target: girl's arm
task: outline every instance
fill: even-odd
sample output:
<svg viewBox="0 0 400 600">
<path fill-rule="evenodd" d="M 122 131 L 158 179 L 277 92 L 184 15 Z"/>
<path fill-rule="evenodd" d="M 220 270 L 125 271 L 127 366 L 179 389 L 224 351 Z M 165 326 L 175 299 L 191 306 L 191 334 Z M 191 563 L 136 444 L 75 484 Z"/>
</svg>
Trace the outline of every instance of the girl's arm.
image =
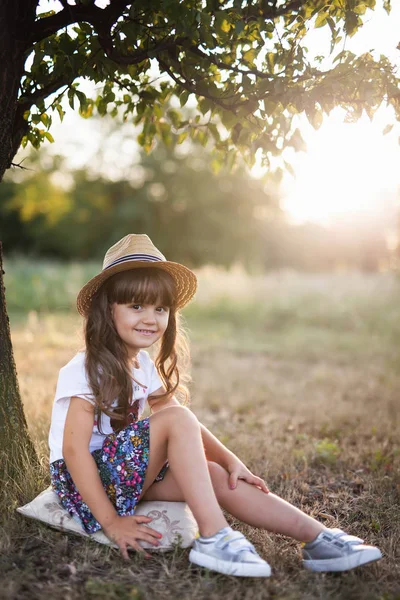
<svg viewBox="0 0 400 600">
<path fill-rule="evenodd" d="M 72 397 L 70 403 L 65 424 L 63 443 L 63 456 L 72 478 L 80 494 L 96 519 L 105 528 L 117 515 L 102 485 L 96 464 L 89 450 L 89 444 L 93 429 L 94 417 L 94 407 L 87 401 L 78 397 Z"/>
<path fill-rule="evenodd" d="M 72 478 L 82 498 L 107 535 L 117 543 L 124 558 L 128 559 L 128 546 L 144 553 L 146 557 L 150 557 L 139 543 L 139 540 L 147 541 L 158 547 L 158 539 L 163 535 L 147 526 L 153 519 L 143 515 L 119 516 L 109 499 L 104 489 L 94 460 L 89 450 L 89 445 L 94 423 L 94 407 L 82 398 L 72 397 L 68 411 L 64 430 L 63 447 L 63 456 Z"/>
<path fill-rule="evenodd" d="M 223 445 L 205 426 L 201 424 L 201 430 L 206 456 L 209 461 L 216 462 L 226 469 L 229 474 L 228 484 L 231 489 L 235 489 L 237 484 L 238 478 L 258 487 L 267 494 L 269 490 L 263 479 L 253 474 L 237 456 Z"/>
</svg>

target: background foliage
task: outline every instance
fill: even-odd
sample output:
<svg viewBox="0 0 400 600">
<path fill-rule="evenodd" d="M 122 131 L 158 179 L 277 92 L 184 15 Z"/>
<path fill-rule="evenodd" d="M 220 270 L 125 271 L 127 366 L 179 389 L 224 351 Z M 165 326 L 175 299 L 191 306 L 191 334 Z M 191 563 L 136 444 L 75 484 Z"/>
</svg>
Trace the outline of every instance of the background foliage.
<svg viewBox="0 0 400 600">
<path fill-rule="evenodd" d="M 360 213 L 330 228 L 315 224 L 291 225 L 281 208 L 278 181 L 269 175 L 260 179 L 252 178 L 244 166 L 232 173 L 224 169 L 216 175 L 212 168 L 212 159 L 206 150 L 189 144 L 185 151 L 160 147 L 148 157 L 143 151 L 129 169 L 130 177 L 111 180 L 84 169 L 68 172 L 62 157 L 34 156 L 30 163 L 32 170 L 7 179 L 0 188 L 0 233 L 7 255 L 26 253 L 53 259 L 72 260 L 102 259 L 107 248 L 130 231 L 147 233 L 171 260 L 181 261 L 193 267 L 211 264 L 227 267 L 239 264 L 251 271 L 260 271 L 286 267 L 309 271 L 334 270 L 341 268 L 356 268 L 367 271 L 373 271 L 389 265 L 391 258 L 385 239 L 386 214 L 361 217 Z"/>
<path fill-rule="evenodd" d="M 181 143 L 188 137 L 202 145 L 212 139 L 214 169 L 233 164 L 238 151 L 252 165 L 258 152 L 266 164 L 286 147 L 303 148 L 303 141 L 294 117 L 304 113 L 313 127 L 319 128 L 323 119 L 335 106 L 345 107 L 349 121 L 360 118 L 363 108 L 371 118 L 383 101 L 394 108 L 397 119 L 400 115 L 399 82 L 394 67 L 386 56 L 375 57 L 372 51 L 358 56 L 346 49 L 346 39 L 354 35 L 376 4 L 376 0 L 295 0 L 277 3 L 273 0 L 250 2 L 239 0 L 192 0 L 185 2 L 160 0 L 114 1 L 104 8 L 89 0 L 69 4 L 61 2 L 63 9 L 57 12 L 38 2 L 37 16 L 27 48 L 29 58 L 21 84 L 20 103 L 29 126 L 22 140 L 23 147 L 30 142 L 36 149 L 44 139 L 52 141 L 50 130 L 54 113 L 62 119 L 64 114 L 63 98 L 84 117 L 109 114 L 115 117 L 121 113 L 126 120 L 142 127 L 137 140 L 148 153 L 158 138 L 169 147 L 175 142 Z M 308 50 L 309 31 L 326 27 L 331 41 L 325 52 L 315 59 Z M 91 94 L 80 87 L 83 77 L 96 85 L 96 92 Z M 196 102 L 196 113 L 193 117 L 184 109 L 192 94 Z M 383 0 L 385 11 L 390 12 L 390 0 Z"/>
</svg>

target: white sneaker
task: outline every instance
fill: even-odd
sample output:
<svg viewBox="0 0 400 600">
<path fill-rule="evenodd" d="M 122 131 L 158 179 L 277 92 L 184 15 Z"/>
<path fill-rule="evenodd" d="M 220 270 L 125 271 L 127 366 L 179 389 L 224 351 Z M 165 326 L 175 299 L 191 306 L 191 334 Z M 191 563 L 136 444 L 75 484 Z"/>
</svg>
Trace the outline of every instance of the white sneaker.
<svg viewBox="0 0 400 600">
<path fill-rule="evenodd" d="M 312 542 L 304 544 L 302 550 L 304 567 L 309 570 L 321 572 L 334 571 L 345 571 L 378 560 L 382 557 L 382 553 L 377 547 L 364 545 L 364 540 L 346 533 L 339 528 L 323 530 Z"/>
<path fill-rule="evenodd" d="M 189 555 L 189 561 L 199 566 L 203 567 L 228 575 L 247 577 L 269 577 L 271 573 L 270 565 L 259 556 L 251 543 L 239 532 L 233 531 L 231 527 L 225 527 L 217 532 L 213 537 L 200 537 L 195 540 Z"/>
</svg>

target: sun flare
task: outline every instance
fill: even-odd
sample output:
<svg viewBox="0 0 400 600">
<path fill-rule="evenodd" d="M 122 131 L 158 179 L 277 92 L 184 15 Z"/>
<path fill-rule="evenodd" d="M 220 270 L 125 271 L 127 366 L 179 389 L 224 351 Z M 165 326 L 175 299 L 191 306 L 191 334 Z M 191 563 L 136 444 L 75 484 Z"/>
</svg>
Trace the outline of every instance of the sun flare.
<svg viewBox="0 0 400 600">
<path fill-rule="evenodd" d="M 400 152 L 396 136 L 392 133 L 383 136 L 384 119 L 378 118 L 371 123 L 366 116 L 356 123 L 344 123 L 341 115 L 335 114 L 325 120 L 319 131 L 309 133 L 307 140 L 307 152 L 291 156 L 289 160 L 293 163 L 296 177 L 284 174 L 282 207 L 287 213 L 290 220 L 297 223 L 308 221 L 329 224 L 337 218 L 344 218 L 349 214 L 369 212 L 373 215 L 395 203 L 400 189 Z"/>
</svg>

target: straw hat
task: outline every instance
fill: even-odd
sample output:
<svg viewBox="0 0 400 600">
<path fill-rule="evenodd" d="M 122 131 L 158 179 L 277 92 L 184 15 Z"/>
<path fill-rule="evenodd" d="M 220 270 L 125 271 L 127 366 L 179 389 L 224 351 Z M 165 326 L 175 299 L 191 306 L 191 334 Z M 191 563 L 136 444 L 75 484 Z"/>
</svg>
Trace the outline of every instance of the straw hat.
<svg viewBox="0 0 400 600">
<path fill-rule="evenodd" d="M 153 244 L 146 234 L 129 234 L 112 246 L 105 254 L 102 272 L 91 279 L 80 291 L 77 298 L 77 309 L 81 315 L 85 316 L 89 309 L 93 295 L 108 278 L 117 273 L 142 267 L 161 269 L 168 272 L 174 279 L 177 291 L 177 308 L 181 308 L 187 304 L 195 294 L 197 286 L 197 279 L 193 272 L 181 264 L 168 261 L 163 255 Z"/>
</svg>

